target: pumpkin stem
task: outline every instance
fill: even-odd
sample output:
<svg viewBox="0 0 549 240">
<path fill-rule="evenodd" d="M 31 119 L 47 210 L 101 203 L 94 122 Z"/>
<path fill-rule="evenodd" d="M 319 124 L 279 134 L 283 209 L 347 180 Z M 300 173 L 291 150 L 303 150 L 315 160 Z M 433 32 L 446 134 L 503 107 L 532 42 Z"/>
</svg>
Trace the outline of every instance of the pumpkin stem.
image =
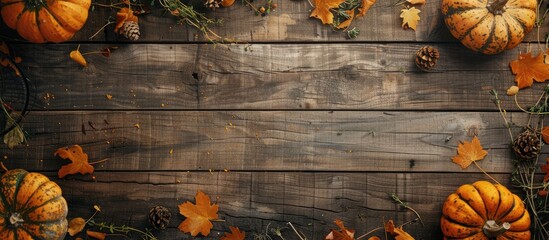
<svg viewBox="0 0 549 240">
<path fill-rule="evenodd" d="M 506 222 L 500 225 L 495 221 L 493 220 L 487 220 L 483 227 L 483 231 L 485 235 L 489 238 L 495 238 L 509 229 L 510 229 L 511 225 L 510 223 Z"/>
<path fill-rule="evenodd" d="M 15 212 L 17 213 L 12 213 L 9 219 L 10 223 L 16 227 L 19 227 L 24 221 L 21 215 L 22 214 Z"/>
<path fill-rule="evenodd" d="M 497 15 L 501 15 L 504 11 L 505 12 L 504 6 L 507 4 L 508 0 L 490 0 L 487 5 L 487 9 L 493 14 Z"/>
</svg>

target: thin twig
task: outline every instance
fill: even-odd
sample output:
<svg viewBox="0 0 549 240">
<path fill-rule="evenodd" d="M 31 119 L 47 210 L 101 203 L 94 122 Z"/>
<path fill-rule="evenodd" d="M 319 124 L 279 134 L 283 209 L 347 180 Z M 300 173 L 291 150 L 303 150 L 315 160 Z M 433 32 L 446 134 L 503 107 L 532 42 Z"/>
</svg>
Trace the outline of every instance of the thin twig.
<svg viewBox="0 0 549 240">
<path fill-rule="evenodd" d="M 287 223 L 296 234 L 300 239 L 301 240 L 306 240 L 306 238 L 303 238 L 301 235 L 293 225 L 291 222 L 289 222 Z"/>
<path fill-rule="evenodd" d="M 109 159 L 110 158 L 106 158 L 104 159 L 92 162 L 87 163 L 91 165 L 92 165 L 108 161 Z"/>
<path fill-rule="evenodd" d="M 89 40 L 93 39 L 95 37 L 109 25 L 115 23 L 115 21 L 110 21 L 110 18 L 107 23 L 104 25 L 90 37 L 89 36 Z"/>
<path fill-rule="evenodd" d="M 8 172 L 9 171 L 5 165 L 4 165 L 2 161 L 0 161 L 0 166 L 3 171 Z"/>
<path fill-rule="evenodd" d="M 477 168 L 481 171 L 488 177 L 493 181 L 498 184 L 501 185 L 503 185 L 499 183 L 499 182 L 490 175 L 481 167 L 479 166 L 481 165 L 478 165 L 477 161 L 472 161 Z"/>
<path fill-rule="evenodd" d="M 395 202 L 399 204 L 403 207 L 411 211 L 416 215 L 420 222 L 422 226 L 425 226 L 420 215 L 416 210 L 409 206 L 400 199 L 395 193 L 391 193 L 391 196 Z"/>
<path fill-rule="evenodd" d="M 375 228 L 364 234 L 356 238 L 356 240 L 359 240 L 377 231 L 384 229 L 384 227 L 378 227 L 376 228 Z"/>
</svg>

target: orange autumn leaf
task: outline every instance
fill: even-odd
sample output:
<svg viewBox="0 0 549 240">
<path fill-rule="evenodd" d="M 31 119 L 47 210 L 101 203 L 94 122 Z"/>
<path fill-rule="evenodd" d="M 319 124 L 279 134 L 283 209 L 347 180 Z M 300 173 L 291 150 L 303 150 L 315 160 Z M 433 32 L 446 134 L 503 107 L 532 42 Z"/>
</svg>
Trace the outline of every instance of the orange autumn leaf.
<svg viewBox="0 0 549 240">
<path fill-rule="evenodd" d="M 359 10 L 359 14 L 358 12 L 357 16 L 365 16 L 368 10 L 373 6 L 376 1 L 377 0 L 362 0 L 362 6 Z"/>
<path fill-rule="evenodd" d="M 15 65 L 7 59 L 5 58 L 0 58 L 0 66 L 5 67 L 9 67 L 13 69 L 17 76 L 21 76 L 21 73 L 20 73 Z M 11 56 L 10 50 L 8 46 L 5 42 L 1 42 L 0 47 L 0 52 L 1 52 L 8 56 Z M 16 64 L 21 62 L 23 60 L 19 57 L 14 57 L 13 59 Z"/>
<path fill-rule="evenodd" d="M 236 227 L 234 227 L 230 226 L 229 228 L 231 232 L 232 233 L 224 233 L 224 236 L 221 237 L 221 240 L 244 240 L 245 238 L 245 232 L 241 231 Z"/>
<path fill-rule="evenodd" d="M 545 143 L 549 144 L 549 126 L 545 126 L 547 127 L 542 128 L 541 132 L 542 138 Z"/>
<path fill-rule="evenodd" d="M 544 63 L 544 58 L 543 53 L 538 54 L 536 57 L 532 57 L 532 53 L 528 52 L 523 54 L 520 54 L 518 59 L 510 62 L 510 66 L 512 71 L 515 75 L 515 81 L 520 89 L 532 86 L 534 80 L 537 82 L 543 82 L 549 78 L 549 65 Z"/>
<path fill-rule="evenodd" d="M 88 163 L 88 156 L 79 145 L 75 145 L 69 148 L 65 147 L 66 148 L 60 148 L 54 152 L 54 156 L 58 156 L 57 155 L 63 159 L 69 159 L 72 163 L 62 166 L 58 173 L 59 178 L 65 177 L 66 175 L 79 173 L 81 174 L 85 174 L 89 173 L 90 174 L 94 172 L 94 167 Z"/>
<path fill-rule="evenodd" d="M 314 17 L 319 19 L 321 20 L 323 24 L 332 24 L 333 22 L 334 15 L 330 11 L 330 9 L 335 8 L 337 8 L 340 4 L 344 2 L 346 0 L 314 0 L 315 5 L 315 9 L 311 12 L 310 17 Z"/>
<path fill-rule="evenodd" d="M 344 227 L 343 221 L 339 220 L 341 219 L 337 219 L 333 222 L 341 229 L 339 231 L 337 230 L 332 229 L 330 233 L 324 238 L 327 240 L 354 240 L 354 238 L 355 230 L 348 229 Z"/>
<path fill-rule="evenodd" d="M 371 236 L 373 237 L 368 238 L 368 240 L 382 240 L 380 238 L 376 236 Z"/>
<path fill-rule="evenodd" d="M 484 150 L 478 138 L 475 136 L 471 142 L 464 141 L 458 145 L 457 150 L 458 154 L 452 158 L 452 162 L 456 163 L 463 169 L 465 169 L 471 164 L 475 161 L 482 160 L 486 156 L 488 152 Z"/>
<path fill-rule="evenodd" d="M 69 224 L 67 232 L 68 232 L 70 236 L 74 236 L 79 233 L 83 230 L 86 224 L 86 220 L 80 217 L 78 217 L 70 220 L 68 224 Z"/>
<path fill-rule="evenodd" d="M 104 240 L 105 239 L 107 234 L 106 233 L 93 231 L 87 230 L 86 233 L 89 237 L 100 240 Z"/>
<path fill-rule="evenodd" d="M 80 65 L 84 67 L 87 67 L 87 63 L 85 59 L 79 50 L 78 49 L 70 52 L 70 58 L 74 61 Z"/>
<path fill-rule="evenodd" d="M 353 20 L 355 16 L 355 11 L 353 10 L 346 10 L 346 12 L 349 16 L 349 18 L 343 22 L 342 22 L 335 28 L 339 29 L 343 29 L 349 27 Z"/>
<path fill-rule="evenodd" d="M 419 14 L 421 12 L 418 8 L 413 7 L 411 8 L 402 9 L 400 17 L 403 19 L 402 27 L 405 29 L 412 28 L 410 29 L 416 30 L 417 24 L 420 19 Z"/>
<path fill-rule="evenodd" d="M 116 15 L 116 25 L 114 31 L 119 34 L 122 27 L 126 21 L 132 21 L 138 23 L 138 17 L 134 15 L 133 11 L 128 8 L 123 8 L 119 10 Z"/>
<path fill-rule="evenodd" d="M 214 220 L 218 218 L 217 212 L 219 206 L 216 204 L 211 204 L 209 196 L 202 192 L 198 191 L 195 198 L 197 204 L 194 204 L 188 201 L 178 206 L 180 214 L 181 214 L 187 218 L 178 227 L 182 232 L 189 233 L 194 237 L 200 233 L 204 236 L 208 236 L 213 226 L 210 220 Z"/>
<path fill-rule="evenodd" d="M 395 239 L 398 240 L 415 240 L 412 236 L 403 230 L 401 226 L 400 228 L 396 228 L 394 229 Z"/>
</svg>

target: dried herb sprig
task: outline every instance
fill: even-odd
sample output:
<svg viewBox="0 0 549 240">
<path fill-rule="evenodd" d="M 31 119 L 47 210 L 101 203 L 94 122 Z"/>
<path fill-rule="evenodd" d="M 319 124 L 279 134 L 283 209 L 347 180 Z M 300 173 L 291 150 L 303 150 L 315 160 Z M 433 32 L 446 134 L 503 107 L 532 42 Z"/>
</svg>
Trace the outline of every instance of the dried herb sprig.
<svg viewBox="0 0 549 240">
<path fill-rule="evenodd" d="M 185 3 L 181 0 L 159 0 L 160 5 L 161 5 L 172 15 L 178 18 L 180 23 L 189 25 L 195 28 L 201 32 L 209 41 L 214 42 L 225 42 L 230 41 L 222 37 L 212 30 L 211 27 L 222 23 L 221 19 L 216 19 L 207 17 L 204 13 L 201 13 L 195 10 L 192 6 Z"/>
<path fill-rule="evenodd" d="M 547 184 L 539 180 L 541 179 L 534 177 L 539 168 L 537 164 L 538 157 L 534 160 L 526 161 L 515 159 L 513 162 L 514 168 L 511 174 L 511 181 L 517 187 L 521 188 L 525 196 L 524 202 L 532 217 L 532 239 L 545 240 L 549 239 L 549 200 L 546 196 L 542 196 L 540 191 L 547 189 Z M 527 109 L 523 108 L 518 101 L 518 93 L 514 97 L 514 101 L 517 107 L 523 112 L 529 115 L 529 118 L 525 128 L 529 129 L 541 139 L 541 130 L 543 127 L 543 119 L 544 115 L 549 114 L 549 84 L 543 90 L 535 104 Z M 511 125 L 505 110 L 501 106 L 501 102 L 496 91 L 491 89 L 490 94 L 494 97 L 493 102 L 497 106 L 500 113 L 505 122 L 507 128 L 512 142 L 513 138 L 511 130 Z"/>
<path fill-rule="evenodd" d="M 101 230 L 106 229 L 104 230 L 108 230 L 111 234 L 121 233 L 125 235 L 127 235 L 133 232 L 137 233 L 137 234 L 141 235 L 142 239 L 147 240 L 159 240 L 152 233 L 149 229 L 142 230 L 127 226 L 124 225 L 118 226 L 112 223 L 102 222 L 97 222 L 93 219 L 90 219 L 87 224 L 93 227 L 97 227 Z"/>
</svg>

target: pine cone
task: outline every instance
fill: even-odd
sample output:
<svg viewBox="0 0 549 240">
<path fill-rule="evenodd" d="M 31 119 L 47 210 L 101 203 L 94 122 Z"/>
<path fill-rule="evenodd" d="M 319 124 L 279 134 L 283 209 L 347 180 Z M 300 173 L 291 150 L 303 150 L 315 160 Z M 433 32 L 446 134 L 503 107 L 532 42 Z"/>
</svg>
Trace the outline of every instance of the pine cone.
<svg viewBox="0 0 549 240">
<path fill-rule="evenodd" d="M 137 23 L 133 21 L 126 21 L 123 25 L 120 31 L 120 34 L 124 36 L 128 39 L 132 41 L 135 41 L 139 39 L 140 35 L 140 29 L 138 23 Z"/>
<path fill-rule="evenodd" d="M 520 158 L 524 160 L 530 160 L 536 158 L 540 154 L 541 146 L 541 142 L 538 136 L 534 132 L 527 130 L 520 134 L 514 139 L 512 147 L 516 155 Z"/>
<path fill-rule="evenodd" d="M 154 228 L 157 229 L 165 229 L 169 223 L 171 216 L 171 214 L 167 208 L 162 206 L 155 206 L 150 210 L 149 215 L 149 221 Z"/>
<path fill-rule="evenodd" d="M 223 1 L 224 0 L 204 0 L 204 5 L 210 9 L 212 10 L 216 10 L 215 9 L 220 7 Z"/>
<path fill-rule="evenodd" d="M 437 61 L 439 57 L 439 53 L 437 49 L 433 47 L 429 46 L 424 46 L 416 52 L 416 55 L 415 62 L 418 67 L 419 68 L 424 71 L 428 71 L 435 67 Z"/>
</svg>

